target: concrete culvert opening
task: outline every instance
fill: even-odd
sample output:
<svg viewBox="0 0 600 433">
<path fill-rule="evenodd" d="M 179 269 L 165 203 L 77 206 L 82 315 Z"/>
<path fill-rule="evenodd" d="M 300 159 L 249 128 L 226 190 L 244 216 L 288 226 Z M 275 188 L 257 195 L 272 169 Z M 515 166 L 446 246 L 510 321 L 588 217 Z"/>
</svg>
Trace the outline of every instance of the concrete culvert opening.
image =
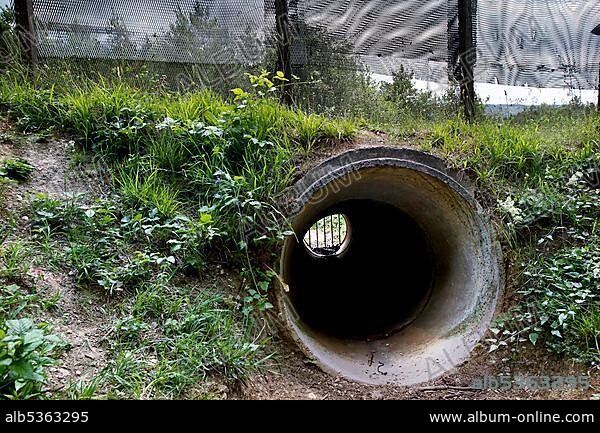
<svg viewBox="0 0 600 433">
<path fill-rule="evenodd" d="M 489 325 L 502 287 L 501 254 L 491 226 L 466 186 L 435 157 L 410 150 L 390 148 L 371 148 L 346 153 L 324 163 L 309 172 L 296 186 L 295 206 L 290 219 L 296 235 L 287 239 L 282 253 L 280 307 L 292 334 L 302 349 L 327 371 L 368 383 L 412 384 L 433 379 L 464 362 Z"/>
<path fill-rule="evenodd" d="M 316 248 L 317 254 L 310 248 L 295 248 L 290 253 L 289 260 L 294 263 L 289 275 L 289 284 L 296 289 L 290 296 L 298 314 L 306 324 L 330 335 L 352 338 L 379 337 L 397 331 L 411 321 L 429 296 L 433 274 L 433 263 L 426 236 L 417 224 L 398 209 L 388 204 L 366 199 L 341 202 L 327 211 L 335 214 L 318 219 L 324 226 L 310 229 L 307 234 L 314 245 L 316 237 L 322 244 L 336 234 L 328 225 L 329 221 L 339 215 L 343 216 L 345 235 L 341 244 L 330 249 Z"/>
</svg>

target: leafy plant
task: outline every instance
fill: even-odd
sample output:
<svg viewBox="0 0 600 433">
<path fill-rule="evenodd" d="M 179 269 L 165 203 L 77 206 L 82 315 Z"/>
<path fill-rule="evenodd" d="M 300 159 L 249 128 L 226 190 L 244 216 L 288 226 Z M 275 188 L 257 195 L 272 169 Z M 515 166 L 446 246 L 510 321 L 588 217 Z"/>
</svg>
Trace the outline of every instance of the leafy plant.
<svg viewBox="0 0 600 433">
<path fill-rule="evenodd" d="M 122 397 L 163 397 L 178 398 L 190 387 L 206 379 L 209 375 L 220 374 L 229 380 L 243 380 L 248 373 L 260 367 L 270 357 L 261 355 L 260 350 L 265 341 L 243 325 L 235 315 L 235 304 L 212 291 L 168 287 L 162 284 L 145 288 L 137 292 L 132 315 L 127 311 L 117 323 L 114 333 L 109 342 L 113 353 L 112 360 L 101 374 L 101 383 L 106 384 L 109 396 Z M 157 324 L 159 329 L 151 329 L 146 318 Z"/>
<path fill-rule="evenodd" d="M 26 161 L 27 160 L 21 159 L 8 159 L 3 161 L 2 167 L 0 170 L 0 177 L 7 177 L 7 178 L 19 181 L 23 181 L 27 180 L 35 168 Z"/>
<path fill-rule="evenodd" d="M 248 290 L 248 294 L 244 299 L 244 304 L 243 311 L 244 315 L 249 316 L 255 313 L 261 313 L 274 307 L 269 300 L 269 290 L 273 279 L 277 277 L 276 273 L 270 270 L 266 272 L 259 270 L 248 269 L 243 271 L 242 275 L 246 280 L 251 282 L 251 286 Z"/>
<path fill-rule="evenodd" d="M 499 319 L 495 328 L 495 336 L 489 340 L 494 350 L 501 346 L 516 347 L 521 343 L 529 342 L 535 344 L 542 341 L 552 351 L 566 354 L 582 362 L 600 362 L 600 322 L 600 266 L 600 238 L 597 225 L 600 215 L 600 197 L 583 170 L 572 168 L 556 171 L 547 170 L 540 189 L 525 188 L 520 191 L 516 200 L 510 197 L 500 201 L 499 206 L 506 219 L 509 234 L 516 248 L 525 239 L 532 239 L 534 243 L 533 252 L 525 264 L 518 292 L 521 301 L 508 316 Z M 588 161 L 583 166 L 593 166 Z"/>
<path fill-rule="evenodd" d="M 41 388 L 46 382 L 45 368 L 55 362 L 56 351 L 61 343 L 57 337 L 47 333 L 43 326 L 37 328 L 31 319 L 8 320 L 0 328 L 0 395 L 10 399 L 27 399 L 41 396 Z"/>
<path fill-rule="evenodd" d="M 600 248 L 597 244 L 588 246 L 566 249 L 547 259 L 542 259 L 529 265 L 525 275 L 529 278 L 520 292 L 531 311 L 526 313 L 524 317 L 535 314 L 536 327 L 529 334 L 529 339 L 534 341 L 543 336 L 548 347 L 559 353 L 567 353 L 580 360 L 600 362 L 600 347 L 599 343 L 600 333 L 599 321 L 600 311 L 600 300 L 598 292 L 600 285 Z"/>
<path fill-rule="evenodd" d="M 115 324 L 114 329 L 115 337 L 120 341 L 126 342 L 129 341 L 135 341 L 140 339 L 142 332 L 146 330 L 148 326 L 144 321 L 139 319 L 135 317 L 130 316 L 119 319 Z"/>
<path fill-rule="evenodd" d="M 237 241 L 237 249 L 242 252 L 251 246 L 264 242 L 280 241 L 292 233 L 285 218 L 273 203 L 269 203 L 260 188 L 253 188 L 243 176 L 232 176 L 228 173 L 223 171 L 216 171 L 209 199 L 211 208 L 215 209 L 216 226 L 229 235 L 231 239 Z M 264 197 L 261 201 L 260 197 Z"/>
</svg>

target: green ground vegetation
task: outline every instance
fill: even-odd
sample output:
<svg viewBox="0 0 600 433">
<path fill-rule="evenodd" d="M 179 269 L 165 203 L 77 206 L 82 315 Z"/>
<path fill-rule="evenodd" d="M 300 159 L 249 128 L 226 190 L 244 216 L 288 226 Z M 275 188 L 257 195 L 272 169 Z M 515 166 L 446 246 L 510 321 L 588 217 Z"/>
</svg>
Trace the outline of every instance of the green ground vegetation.
<svg viewBox="0 0 600 433">
<path fill-rule="evenodd" d="M 73 276 L 76 286 L 102 294 L 98 301 L 110 299 L 118 317 L 105 337 L 111 360 L 92 382 L 72 384 L 63 396 L 74 398 L 111 397 L 181 397 L 213 374 L 235 383 L 263 366 L 273 355 L 264 349 L 270 333 L 264 318 L 271 306 L 269 291 L 276 275 L 273 269 L 280 243 L 290 233 L 277 201 L 294 179 L 298 165 L 320 148 L 356 138 L 361 129 L 385 131 L 389 140 L 439 155 L 467 173 L 480 188 L 480 201 L 496 221 L 511 265 L 508 286 L 515 305 L 496 321 L 487 343 L 490 351 L 533 343 L 585 363 L 600 363 L 599 343 L 600 325 L 600 246 L 599 227 L 600 117 L 591 107 L 537 108 L 507 119 L 480 115 L 472 124 L 462 118 L 452 91 L 444 99 L 414 90 L 408 73 L 400 70 L 390 85 L 374 85 L 363 72 L 355 71 L 345 81 L 304 77 L 297 89 L 313 87 L 292 109 L 278 103 L 278 88 L 289 84 L 279 73 L 248 73 L 246 83 L 223 96 L 206 89 L 171 90 L 135 85 L 121 76 L 82 76 L 67 68 L 30 71 L 14 66 L 0 76 L 0 104 L 3 114 L 20 134 L 39 133 L 65 136 L 75 141 L 74 163 L 91 160 L 106 177 L 109 192 L 100 197 L 31 195 L 25 208 L 4 216 L 0 229 L 0 394 L 8 398 L 43 397 L 46 366 L 60 355 L 62 346 L 49 325 L 32 319 L 39 312 L 53 309 L 59 300 L 39 291 L 29 274 L 33 263 Z M 4 159 L 0 165 L 0 205 L 12 184 L 26 180 L 34 168 L 27 161 Z M 215 270 L 224 262 L 240 282 L 229 292 L 224 290 Z M 337 105 L 327 105 L 322 96 L 330 92 Z M 28 228 L 18 227 L 26 215 Z M 337 91 L 354 97 L 334 97 Z"/>
</svg>

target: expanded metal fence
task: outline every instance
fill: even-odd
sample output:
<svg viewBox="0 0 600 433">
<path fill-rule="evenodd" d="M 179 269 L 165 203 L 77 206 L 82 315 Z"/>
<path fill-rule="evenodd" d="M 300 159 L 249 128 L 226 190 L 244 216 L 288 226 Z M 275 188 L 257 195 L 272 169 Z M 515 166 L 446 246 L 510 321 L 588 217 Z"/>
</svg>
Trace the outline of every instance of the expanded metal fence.
<svg viewBox="0 0 600 433">
<path fill-rule="evenodd" d="M 596 0 L 478 0 L 477 37 L 478 56 L 475 75 L 476 81 L 513 85 L 526 85 L 540 87 L 567 87 L 579 89 L 591 89 L 597 87 L 600 58 L 600 37 L 593 35 L 592 31 L 596 25 L 600 24 L 600 2 Z"/>
<path fill-rule="evenodd" d="M 41 59 L 54 58 L 126 59 L 185 64 L 230 65 L 258 65 L 272 58 L 277 38 L 274 0 L 32 0 L 37 52 Z M 436 82 L 446 82 L 454 77 L 460 49 L 457 0 L 288 0 L 291 41 L 291 62 L 297 69 L 307 62 L 328 64 L 343 55 L 350 56 L 375 74 L 390 75 L 402 66 L 414 72 L 417 79 Z M 600 3 L 596 0 L 473 0 L 472 19 L 475 47 L 470 55 L 475 61 L 475 81 L 486 83 L 538 87 L 567 87 L 579 89 L 597 89 L 600 58 L 600 38 L 590 33 L 600 22 Z"/>
<path fill-rule="evenodd" d="M 265 45 L 264 0 L 223 1 L 169 0 L 33 0 L 33 9 L 36 23 L 38 52 L 41 57 L 72 57 L 106 59 L 126 59 L 176 63 L 206 63 L 210 64 L 255 63 L 262 59 Z"/>
</svg>

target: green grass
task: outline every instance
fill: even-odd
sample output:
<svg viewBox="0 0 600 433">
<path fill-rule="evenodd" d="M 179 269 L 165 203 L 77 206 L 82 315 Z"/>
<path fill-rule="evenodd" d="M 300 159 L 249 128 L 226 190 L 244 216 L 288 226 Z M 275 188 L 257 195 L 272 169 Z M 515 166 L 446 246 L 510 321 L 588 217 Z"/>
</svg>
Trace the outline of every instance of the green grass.
<svg viewBox="0 0 600 433">
<path fill-rule="evenodd" d="M 234 313 L 236 305 L 216 292 L 188 288 L 184 289 L 155 284 L 138 290 L 131 307 L 116 324 L 110 342 L 114 360 L 104 371 L 109 396 L 120 397 L 151 398 L 180 397 L 189 387 L 203 382 L 211 375 L 217 375 L 227 381 L 243 380 L 251 371 L 258 369 L 269 356 L 260 353 L 264 339 L 255 335 L 250 328 L 246 329 Z"/>
<path fill-rule="evenodd" d="M 109 360 L 105 367 L 90 381 L 72 383 L 64 394 L 66 398 L 89 399 L 134 398 L 138 399 L 191 397 L 196 398 L 211 398 L 202 387 L 207 378 L 216 378 L 228 385 L 243 380 L 252 372 L 261 369 L 272 356 L 261 349 L 267 339 L 239 315 L 237 302 L 220 294 L 215 288 L 177 287 L 162 281 L 141 285 L 129 299 L 122 302 L 120 315 L 107 334 L 105 344 L 109 353 Z"/>
<path fill-rule="evenodd" d="M 351 138 L 355 132 L 354 123 L 343 120 L 334 120 L 314 114 L 307 114 L 284 107 L 273 98 L 256 98 L 250 92 L 251 99 L 243 104 L 221 98 L 207 90 L 185 94 L 154 93 L 107 79 L 93 80 L 72 78 L 60 73 L 61 80 L 52 77 L 50 72 L 41 71 L 34 75 L 20 70 L 9 70 L 0 78 L 0 104 L 7 107 L 9 114 L 23 130 L 42 130 L 50 128 L 74 136 L 81 145 L 103 155 L 111 164 L 124 196 L 133 203 L 154 206 L 167 215 L 173 215 L 185 199 L 196 203 L 206 192 L 198 188 L 203 179 L 212 178 L 216 172 L 225 171 L 234 176 L 243 176 L 258 190 L 263 191 L 262 200 L 276 195 L 287 186 L 294 170 L 293 155 L 307 152 L 322 140 Z M 143 164 L 120 164 L 129 155 L 143 155 Z"/>
<path fill-rule="evenodd" d="M 170 218 L 155 208 L 135 207 L 124 197 L 122 202 L 117 195 L 90 203 L 81 198 L 62 202 L 43 195 L 33 197 L 29 216 L 33 224 L 34 241 L 44 241 L 47 232 L 52 240 L 52 249 L 47 252 L 59 263 L 59 272 L 73 274 L 76 283 L 81 286 L 101 289 L 119 301 L 119 316 L 105 342 L 112 360 L 92 382 L 72 384 L 66 394 L 88 397 L 122 398 L 179 397 L 211 375 L 216 375 L 226 381 L 239 381 L 263 365 L 270 355 L 262 352 L 266 338 L 257 327 L 253 313 L 270 306 L 251 289 L 243 302 L 226 298 L 214 287 L 177 286 L 174 281 L 184 273 L 196 272 L 202 275 L 212 272 L 207 257 L 216 257 L 216 251 L 224 251 L 227 246 L 232 261 L 242 261 L 249 245 L 240 250 L 237 241 L 239 225 L 229 219 L 242 218 L 237 212 L 238 206 L 258 206 L 257 212 L 268 205 L 252 200 L 250 205 L 243 197 L 245 185 L 238 179 L 222 179 L 219 188 L 222 197 L 214 203 L 211 212 L 219 216 L 218 222 L 208 212 L 195 219 L 178 214 Z M 260 273 L 259 284 L 264 285 L 266 276 Z M 256 218 L 261 224 L 268 220 Z"/>
<path fill-rule="evenodd" d="M 140 167 L 133 170 L 122 169 L 116 178 L 119 189 L 123 197 L 134 207 L 143 206 L 156 209 L 162 215 L 169 217 L 174 217 L 181 204 L 178 199 L 179 193 L 176 189 L 162 181 L 158 170 L 150 170 L 142 174 Z"/>
<path fill-rule="evenodd" d="M 29 252 L 30 250 L 24 242 L 18 241 L 13 241 L 0 244 L 0 277 L 6 280 L 15 281 L 21 279 L 27 272 L 30 266 L 29 257 Z"/>
<path fill-rule="evenodd" d="M 506 120 L 483 119 L 473 124 L 467 123 L 459 119 L 433 123 L 429 128 L 423 128 L 427 133 L 421 143 L 423 149 L 436 153 L 449 160 L 459 167 L 474 170 L 478 180 L 488 188 L 500 182 L 504 184 L 538 186 L 544 183 L 547 170 L 567 172 L 579 163 L 585 162 L 600 151 L 600 141 L 599 134 L 600 122 L 594 110 L 587 109 L 568 114 L 561 118 L 556 118 L 552 126 L 546 124 L 543 117 L 541 122 L 534 120 L 528 121 L 518 118 Z"/>
</svg>

